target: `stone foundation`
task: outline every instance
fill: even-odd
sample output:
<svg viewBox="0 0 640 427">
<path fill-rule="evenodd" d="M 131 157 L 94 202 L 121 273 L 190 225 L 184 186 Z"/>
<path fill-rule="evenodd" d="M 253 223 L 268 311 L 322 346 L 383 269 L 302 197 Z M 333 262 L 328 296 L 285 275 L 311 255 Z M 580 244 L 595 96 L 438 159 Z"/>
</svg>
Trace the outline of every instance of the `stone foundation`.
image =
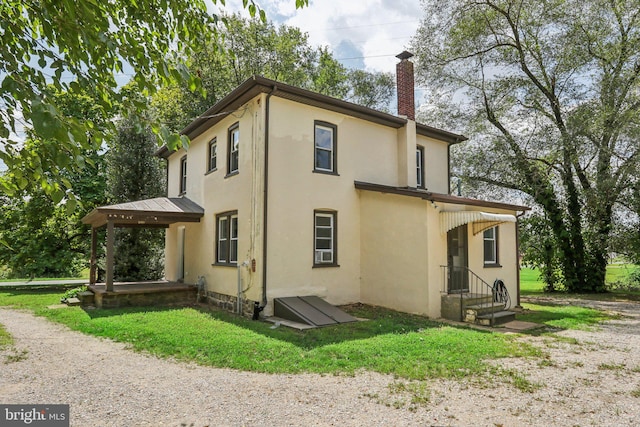
<svg viewBox="0 0 640 427">
<path fill-rule="evenodd" d="M 237 297 L 216 292 L 210 291 L 206 291 L 205 294 L 206 294 L 205 299 L 207 303 L 216 307 L 232 312 L 236 312 L 237 301 Z M 247 299 L 243 299 L 243 315 L 245 316 L 252 317 L 254 308 L 255 301 Z"/>
</svg>

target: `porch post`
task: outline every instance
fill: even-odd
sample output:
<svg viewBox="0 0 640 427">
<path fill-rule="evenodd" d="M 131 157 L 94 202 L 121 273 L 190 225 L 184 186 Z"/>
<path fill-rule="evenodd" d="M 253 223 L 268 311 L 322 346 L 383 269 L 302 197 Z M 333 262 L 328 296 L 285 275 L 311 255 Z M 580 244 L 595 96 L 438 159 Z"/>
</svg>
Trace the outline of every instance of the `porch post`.
<svg viewBox="0 0 640 427">
<path fill-rule="evenodd" d="M 95 227 L 92 227 L 91 244 L 90 272 L 90 284 L 94 285 L 97 281 L 97 231 Z"/>
<path fill-rule="evenodd" d="M 114 225 L 113 220 L 108 220 L 107 225 L 107 236 L 106 259 L 106 291 L 113 291 L 114 289 L 113 285 L 114 267 Z"/>
</svg>

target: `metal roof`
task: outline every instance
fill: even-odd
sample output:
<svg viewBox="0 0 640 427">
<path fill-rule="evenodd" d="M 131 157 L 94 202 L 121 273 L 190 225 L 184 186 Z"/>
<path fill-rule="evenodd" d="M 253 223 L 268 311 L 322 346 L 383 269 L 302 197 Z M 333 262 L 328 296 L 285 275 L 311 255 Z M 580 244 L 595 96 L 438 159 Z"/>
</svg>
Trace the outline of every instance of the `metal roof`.
<svg viewBox="0 0 640 427">
<path fill-rule="evenodd" d="M 370 191 L 414 197 L 430 201 L 453 204 L 500 209 L 515 211 L 527 211 L 532 209 L 530 207 L 505 203 L 460 197 L 447 194 L 430 192 L 425 190 L 405 187 L 398 187 L 355 181 L 354 184 L 356 189 Z"/>
<path fill-rule="evenodd" d="M 161 227 L 178 222 L 199 222 L 204 213 L 204 209 L 194 202 L 187 198 L 181 197 L 173 198 L 162 197 L 123 203 L 100 207 L 96 208 L 82 218 L 82 222 L 97 227 L 103 226 L 109 221 L 113 221 L 116 227 L 152 227 L 157 226 Z"/>
</svg>

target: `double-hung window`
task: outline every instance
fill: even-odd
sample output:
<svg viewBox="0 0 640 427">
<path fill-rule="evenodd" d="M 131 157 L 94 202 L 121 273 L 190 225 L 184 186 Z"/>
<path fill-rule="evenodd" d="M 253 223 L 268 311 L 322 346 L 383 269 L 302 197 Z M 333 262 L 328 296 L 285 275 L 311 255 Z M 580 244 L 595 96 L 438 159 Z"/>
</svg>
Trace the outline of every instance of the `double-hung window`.
<svg viewBox="0 0 640 427">
<path fill-rule="evenodd" d="M 420 146 L 417 146 L 416 153 L 416 162 L 417 184 L 417 188 L 425 188 L 424 179 L 424 147 Z"/>
<path fill-rule="evenodd" d="M 216 260 L 217 264 L 237 265 L 238 243 L 238 216 L 236 211 L 217 215 L 217 251 Z"/>
<path fill-rule="evenodd" d="M 314 211 L 314 266 L 337 266 L 337 252 L 336 243 L 337 232 L 336 224 L 337 216 L 336 212 L 330 211 Z"/>
<path fill-rule="evenodd" d="M 483 232 L 484 250 L 484 266 L 498 266 L 498 226 L 487 229 Z"/>
<path fill-rule="evenodd" d="M 208 153 L 208 166 L 207 171 L 209 172 L 213 171 L 217 169 L 217 140 L 218 139 L 214 138 L 209 142 Z"/>
<path fill-rule="evenodd" d="M 239 124 L 237 123 L 229 128 L 228 135 L 228 144 L 227 167 L 227 175 L 233 174 L 238 172 L 239 168 Z"/>
<path fill-rule="evenodd" d="M 179 193 L 182 194 L 186 193 L 187 179 L 187 156 L 183 156 L 180 161 L 180 180 Z"/>
<path fill-rule="evenodd" d="M 337 166 L 336 162 L 337 156 L 337 127 L 334 125 L 326 122 L 316 121 L 314 125 L 314 171 L 324 173 L 337 173 Z"/>
</svg>

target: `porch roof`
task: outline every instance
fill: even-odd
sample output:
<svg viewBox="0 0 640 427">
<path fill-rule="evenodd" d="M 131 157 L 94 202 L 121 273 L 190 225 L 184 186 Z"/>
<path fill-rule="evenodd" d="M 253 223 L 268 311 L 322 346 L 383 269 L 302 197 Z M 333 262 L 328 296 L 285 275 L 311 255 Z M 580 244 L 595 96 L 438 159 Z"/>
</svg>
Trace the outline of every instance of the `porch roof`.
<svg viewBox="0 0 640 427">
<path fill-rule="evenodd" d="M 175 198 L 162 197 L 104 206 L 96 208 L 82 218 L 82 222 L 90 225 L 94 228 L 100 227 L 112 220 L 115 227 L 164 227 L 177 222 L 199 222 L 204 213 L 204 209 L 194 202 L 187 198 Z"/>
<path fill-rule="evenodd" d="M 420 198 L 428 201 L 459 205 L 489 208 L 519 212 L 531 210 L 530 207 L 499 202 L 481 200 L 462 197 L 446 194 L 430 192 L 426 190 L 406 187 L 399 187 L 356 181 L 354 183 L 356 189 L 384 193 Z"/>
<path fill-rule="evenodd" d="M 517 222 L 515 215 L 490 213 L 478 211 L 442 211 L 440 214 L 440 225 L 441 233 L 444 234 L 457 227 L 466 224 L 472 224 L 473 236 L 499 224 L 507 222 L 513 223 Z"/>
</svg>

